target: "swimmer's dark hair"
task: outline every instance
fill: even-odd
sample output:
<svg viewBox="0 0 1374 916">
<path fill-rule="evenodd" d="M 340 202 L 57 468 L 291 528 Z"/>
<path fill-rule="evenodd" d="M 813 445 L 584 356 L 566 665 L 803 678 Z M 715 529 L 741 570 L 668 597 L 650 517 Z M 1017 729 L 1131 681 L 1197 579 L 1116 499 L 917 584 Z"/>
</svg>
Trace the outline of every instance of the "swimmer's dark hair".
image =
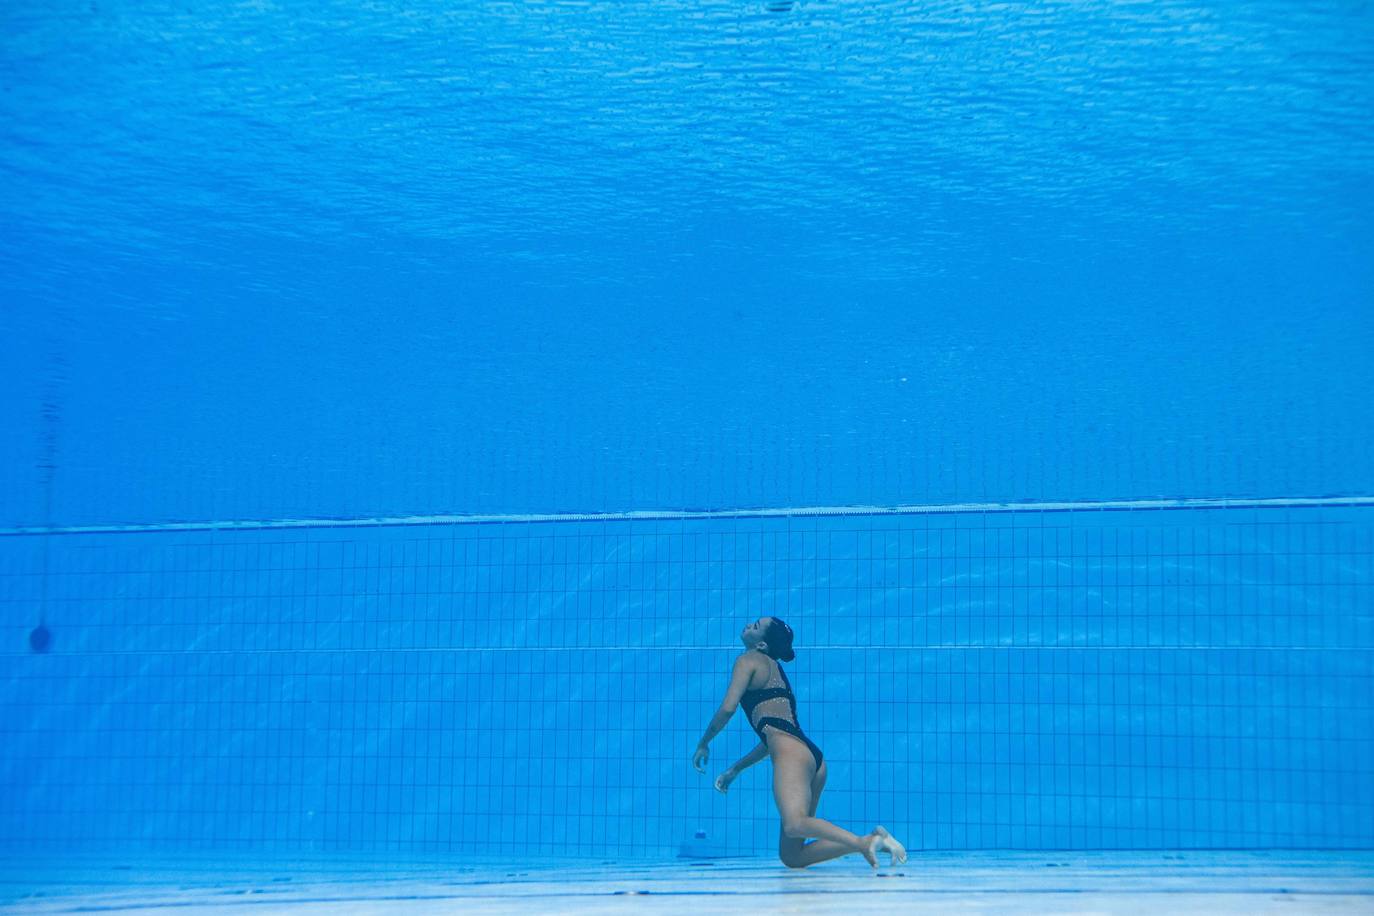
<svg viewBox="0 0 1374 916">
<path fill-rule="evenodd" d="M 779 618 L 773 617 L 764 630 L 763 639 L 768 646 L 767 654 L 776 660 L 791 662 L 796 657 L 792 649 L 793 632 L 789 626 Z"/>
</svg>

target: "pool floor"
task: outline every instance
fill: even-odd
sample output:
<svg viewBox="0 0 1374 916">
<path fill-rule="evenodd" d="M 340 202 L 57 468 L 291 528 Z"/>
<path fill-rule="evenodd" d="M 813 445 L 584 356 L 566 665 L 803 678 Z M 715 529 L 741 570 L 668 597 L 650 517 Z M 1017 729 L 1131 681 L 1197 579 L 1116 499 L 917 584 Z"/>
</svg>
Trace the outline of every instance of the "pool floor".
<svg viewBox="0 0 1374 916">
<path fill-rule="evenodd" d="M 361 914 L 506 913 L 758 913 L 761 909 L 801 913 L 1208 913 L 1374 913 L 1374 851 L 1181 851 L 1133 852 L 913 852 L 905 865 L 872 870 L 857 856 L 792 871 L 771 858 L 633 860 L 528 858 L 518 861 L 506 859 L 294 854 L 276 858 L 236 853 L 152 854 L 85 853 L 68 856 L 6 852 L 0 859 L 0 910 L 12 914 L 82 913 L 174 913 L 183 916 L 339 913 Z"/>
</svg>

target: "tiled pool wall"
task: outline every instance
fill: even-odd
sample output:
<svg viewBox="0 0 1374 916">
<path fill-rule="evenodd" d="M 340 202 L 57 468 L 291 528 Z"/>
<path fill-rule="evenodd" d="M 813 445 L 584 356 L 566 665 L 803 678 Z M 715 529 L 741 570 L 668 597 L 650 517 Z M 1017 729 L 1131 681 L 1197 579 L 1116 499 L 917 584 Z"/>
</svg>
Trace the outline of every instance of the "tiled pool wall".
<svg viewBox="0 0 1374 916">
<path fill-rule="evenodd" d="M 830 772 L 819 815 L 860 832 L 883 822 L 912 849 L 1368 848 L 1374 841 L 1374 508 L 1064 511 L 195 532 L 77 534 L 0 537 L 0 631 L 3 635 L 0 845 L 39 848 L 362 850 L 644 857 L 674 855 L 700 830 L 699 848 L 726 855 L 762 855 L 777 846 L 778 823 L 767 762 L 744 773 L 725 796 L 712 790 L 713 775 L 756 745 L 742 712 L 712 744 L 709 776 L 691 769 L 692 750 L 724 693 L 741 626 L 764 614 L 780 615 L 795 629 L 797 658 L 789 667 L 803 728 L 825 752 Z M 45 654 L 28 650 L 42 607 L 54 642 Z"/>
</svg>

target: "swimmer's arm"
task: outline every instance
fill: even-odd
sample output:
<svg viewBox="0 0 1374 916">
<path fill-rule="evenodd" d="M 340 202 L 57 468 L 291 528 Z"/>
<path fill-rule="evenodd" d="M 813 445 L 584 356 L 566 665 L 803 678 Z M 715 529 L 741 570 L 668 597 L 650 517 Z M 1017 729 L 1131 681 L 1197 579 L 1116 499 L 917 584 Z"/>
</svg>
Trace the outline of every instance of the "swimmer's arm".
<svg viewBox="0 0 1374 916">
<path fill-rule="evenodd" d="M 756 764 L 768 756 L 769 752 L 765 743 L 760 742 L 758 746 L 748 754 L 735 763 L 730 769 L 736 775 Z"/>
<path fill-rule="evenodd" d="M 735 662 L 729 686 L 721 705 L 714 715 L 697 747 L 704 748 L 728 723 L 733 716 L 743 695 L 747 688 L 756 664 L 746 655 L 741 655 Z"/>
</svg>

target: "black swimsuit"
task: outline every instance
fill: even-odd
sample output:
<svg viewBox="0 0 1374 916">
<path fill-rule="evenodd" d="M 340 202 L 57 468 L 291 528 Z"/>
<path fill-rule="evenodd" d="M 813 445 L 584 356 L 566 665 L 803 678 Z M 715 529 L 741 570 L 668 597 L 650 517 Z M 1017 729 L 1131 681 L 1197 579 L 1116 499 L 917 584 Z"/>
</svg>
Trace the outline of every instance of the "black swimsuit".
<svg viewBox="0 0 1374 916">
<path fill-rule="evenodd" d="M 823 753 L 801 730 L 797 722 L 795 697 L 786 675 L 781 666 L 774 660 L 777 673 L 780 677 L 780 684 L 777 676 L 771 676 L 766 687 L 746 691 L 741 698 L 741 703 L 754 729 L 765 742 L 764 728 L 771 726 L 804 742 L 814 755 L 817 770 L 823 762 Z M 755 708 L 764 702 L 785 697 L 790 708 L 791 720 L 774 715 L 763 715 L 755 722 L 753 715 Z"/>
</svg>

